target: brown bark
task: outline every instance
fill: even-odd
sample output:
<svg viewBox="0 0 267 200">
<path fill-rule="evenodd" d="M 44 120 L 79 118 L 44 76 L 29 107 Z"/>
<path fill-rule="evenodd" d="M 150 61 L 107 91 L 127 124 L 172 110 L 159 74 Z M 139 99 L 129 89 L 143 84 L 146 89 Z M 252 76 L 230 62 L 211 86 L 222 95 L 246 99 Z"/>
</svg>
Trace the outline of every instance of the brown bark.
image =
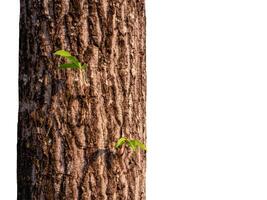
<svg viewBox="0 0 267 200">
<path fill-rule="evenodd" d="M 80 200 L 86 199 L 99 200 L 145 200 L 145 153 L 139 150 L 135 155 L 127 148 L 121 156 L 114 147 L 116 141 L 123 136 L 140 140 L 145 143 L 146 138 L 145 115 L 146 88 L 145 49 L 145 17 L 144 0 L 21 0 L 20 23 L 19 82 L 18 156 L 17 163 L 18 193 L 18 200 L 51 200 L 55 199 Z M 88 64 L 87 70 L 59 70 L 58 65 L 64 60 L 54 56 L 53 52 L 60 49 L 68 50 L 82 62 Z"/>
</svg>

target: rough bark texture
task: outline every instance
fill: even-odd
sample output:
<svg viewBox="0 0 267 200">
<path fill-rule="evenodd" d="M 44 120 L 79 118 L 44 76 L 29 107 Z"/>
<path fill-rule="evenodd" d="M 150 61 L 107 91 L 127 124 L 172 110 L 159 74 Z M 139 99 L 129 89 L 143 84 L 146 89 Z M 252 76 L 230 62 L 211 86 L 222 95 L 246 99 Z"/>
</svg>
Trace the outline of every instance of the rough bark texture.
<svg viewBox="0 0 267 200">
<path fill-rule="evenodd" d="M 145 113 L 146 91 L 145 46 L 145 17 L 144 0 L 21 0 L 20 22 L 19 95 L 18 146 L 17 172 L 18 182 L 18 200 L 51 200 L 55 199 L 80 200 L 145 200 L 145 153 L 141 151 L 135 154 L 126 148 L 124 152 L 118 152 L 114 147 L 115 142 L 122 136 L 146 141 Z M 53 52 L 60 49 L 68 50 L 82 62 L 88 64 L 87 70 L 58 70 L 59 63 L 65 62 L 61 58 L 54 56 Z"/>
</svg>

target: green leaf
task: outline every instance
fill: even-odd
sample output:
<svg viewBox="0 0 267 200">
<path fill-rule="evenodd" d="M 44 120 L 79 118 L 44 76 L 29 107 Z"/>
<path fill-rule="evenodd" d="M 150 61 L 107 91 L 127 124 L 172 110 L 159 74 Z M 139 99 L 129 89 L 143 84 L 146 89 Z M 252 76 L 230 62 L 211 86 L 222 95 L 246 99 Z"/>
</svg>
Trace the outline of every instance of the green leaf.
<svg viewBox="0 0 267 200">
<path fill-rule="evenodd" d="M 121 138 L 117 141 L 117 142 L 115 146 L 115 148 L 118 148 L 122 146 L 127 140 L 127 138 L 123 137 Z"/>
<path fill-rule="evenodd" d="M 134 151 L 135 151 L 137 146 L 134 140 L 128 140 L 127 142 L 130 148 Z"/>
<path fill-rule="evenodd" d="M 131 140 L 131 141 L 135 146 L 136 149 L 138 147 L 145 151 L 147 151 L 146 145 L 141 142 L 138 140 Z"/>
<path fill-rule="evenodd" d="M 63 50 L 59 50 L 54 53 L 54 54 L 60 56 L 65 57 L 69 57 L 72 55 L 67 51 Z"/>
<path fill-rule="evenodd" d="M 84 69 L 88 66 L 85 64 L 82 65 L 76 57 L 71 55 L 68 51 L 63 50 L 59 50 L 54 53 L 54 54 L 60 56 L 61 56 L 67 59 L 68 61 L 68 63 L 61 65 L 60 68 L 77 68 Z"/>
<path fill-rule="evenodd" d="M 60 67 L 58 67 L 62 69 L 73 68 L 78 68 L 75 64 L 71 63 L 67 63 L 65 64 L 60 64 Z"/>
<path fill-rule="evenodd" d="M 138 140 L 136 140 L 137 145 L 142 149 L 142 150 L 147 151 L 146 145 L 141 142 Z"/>
<path fill-rule="evenodd" d="M 79 68 L 81 68 L 81 64 L 76 57 L 72 56 L 67 56 L 69 57 L 65 57 L 67 58 L 69 62 L 74 64 Z"/>
</svg>

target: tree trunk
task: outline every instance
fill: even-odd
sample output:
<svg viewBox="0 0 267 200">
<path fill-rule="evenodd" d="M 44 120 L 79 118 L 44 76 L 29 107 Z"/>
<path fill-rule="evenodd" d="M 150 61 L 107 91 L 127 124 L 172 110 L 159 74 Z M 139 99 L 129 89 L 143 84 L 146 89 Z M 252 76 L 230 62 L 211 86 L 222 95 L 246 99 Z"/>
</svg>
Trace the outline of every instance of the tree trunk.
<svg viewBox="0 0 267 200">
<path fill-rule="evenodd" d="M 127 148 L 123 151 L 116 150 L 114 146 L 117 140 L 122 136 L 140 140 L 145 143 L 146 139 L 145 113 L 146 91 L 145 42 L 145 15 L 144 0 L 21 0 L 20 22 L 19 89 L 18 150 L 17 168 L 18 200 L 51 200 L 55 199 L 78 200 L 145 200 L 145 152 L 141 151 L 133 152 Z M 60 49 L 68 50 L 82 62 L 88 64 L 87 70 L 60 70 L 57 65 L 65 61 L 53 55 L 55 51 Z"/>
</svg>

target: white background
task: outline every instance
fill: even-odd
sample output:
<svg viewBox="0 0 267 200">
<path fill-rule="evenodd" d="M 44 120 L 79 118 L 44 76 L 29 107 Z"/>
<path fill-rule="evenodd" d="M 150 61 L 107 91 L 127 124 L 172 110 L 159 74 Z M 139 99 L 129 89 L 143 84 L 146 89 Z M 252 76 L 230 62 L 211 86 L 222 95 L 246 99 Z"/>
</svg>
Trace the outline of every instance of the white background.
<svg viewBox="0 0 267 200">
<path fill-rule="evenodd" d="M 147 50 L 148 94 L 147 111 L 148 137 L 147 200 L 267 200 L 267 10 L 267 2 L 258 0 L 147 0 Z M 0 3 L 0 54 L 1 58 L 0 71 L 0 176 L 0 199 L 11 200 L 16 199 L 16 135 L 18 100 L 18 33 L 19 5 L 17 1 L 4 1 Z"/>
</svg>

